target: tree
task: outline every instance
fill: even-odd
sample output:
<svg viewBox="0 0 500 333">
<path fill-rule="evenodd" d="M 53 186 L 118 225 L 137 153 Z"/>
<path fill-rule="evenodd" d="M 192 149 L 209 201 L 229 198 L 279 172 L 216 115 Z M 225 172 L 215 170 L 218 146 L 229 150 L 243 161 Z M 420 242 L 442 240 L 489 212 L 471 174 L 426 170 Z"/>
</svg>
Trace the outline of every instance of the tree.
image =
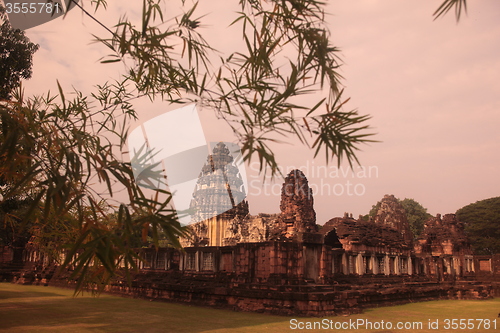
<svg viewBox="0 0 500 333">
<path fill-rule="evenodd" d="M 33 43 L 25 36 L 24 32 L 18 29 L 13 29 L 9 22 L 5 16 L 5 9 L 0 6 L 0 22 L 2 22 L 0 29 L 0 100 L 5 99 L 10 99 L 12 90 L 19 86 L 21 79 L 30 79 L 32 72 L 32 55 L 38 50 L 39 46 Z"/>
<path fill-rule="evenodd" d="M 413 199 L 406 198 L 400 201 L 406 212 L 411 231 L 415 238 L 418 238 L 424 229 L 424 225 L 427 220 L 433 216 L 428 213 L 426 208 L 425 208 L 419 203 Z"/>
<path fill-rule="evenodd" d="M 22 254 L 25 246 L 32 234 L 29 226 L 22 220 L 18 217 L 23 215 L 30 204 L 29 199 L 30 198 L 18 196 L 20 197 L 14 197 L 10 199 L 1 201 L 0 206 L 0 221 L 3 222 L 0 226 L 0 247 L 7 246 L 13 249 L 13 261 L 17 263 L 22 263 Z"/>
<path fill-rule="evenodd" d="M 381 205 L 381 202 L 379 201 L 374 205 L 372 205 L 372 207 L 369 212 L 369 213 L 363 216 L 363 219 L 367 221 L 371 219 L 369 218 L 374 218 L 376 215 Z"/>
<path fill-rule="evenodd" d="M 11 92 L 20 85 L 21 79 L 27 79 L 31 77 L 32 69 L 32 56 L 38 49 L 38 45 L 31 43 L 29 39 L 25 36 L 24 32 L 18 29 L 13 29 L 6 17 L 4 8 L 0 5 L 0 101 L 11 99 Z M 21 260 L 18 250 L 22 250 L 31 235 L 25 221 L 19 218 L 30 204 L 30 198 L 21 191 L 14 193 L 12 191 L 10 196 L 0 201 L 0 221 L 4 221 L 0 227 L 0 246 L 10 246 L 15 248 L 14 260 Z M 10 174 L 0 173 L 0 186 L 5 192 L 12 184 Z M 21 173 L 26 171 L 26 165 L 19 161 L 11 161 L 12 164 L 16 164 L 15 168 L 17 173 Z M 16 148 L 23 150 L 26 148 L 21 142 Z M 6 128 L 4 127 L 0 135 L 3 141 Z M 2 125 L 6 125 L 6 121 L 2 121 Z"/>
<path fill-rule="evenodd" d="M 425 222 L 433 215 L 427 213 L 427 209 L 425 208 L 419 203 L 413 199 L 406 198 L 402 200 L 398 199 L 398 201 L 403 207 L 405 209 L 410 228 L 415 239 L 419 236 L 423 230 Z M 375 205 L 373 205 L 369 213 L 363 217 L 366 220 L 375 217 L 381 205 L 379 200 Z"/>
<path fill-rule="evenodd" d="M 475 254 L 496 254 L 500 253 L 500 197 L 496 197 L 479 201 L 460 208 L 456 213 L 458 219 L 465 224 L 465 231 L 471 242 Z"/>
</svg>

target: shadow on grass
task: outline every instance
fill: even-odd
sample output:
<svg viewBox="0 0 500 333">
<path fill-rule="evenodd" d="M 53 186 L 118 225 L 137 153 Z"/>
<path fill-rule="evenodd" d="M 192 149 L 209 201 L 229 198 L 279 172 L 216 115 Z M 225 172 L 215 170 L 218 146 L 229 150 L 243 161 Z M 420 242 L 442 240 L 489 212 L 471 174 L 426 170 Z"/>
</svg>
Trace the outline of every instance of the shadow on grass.
<svg viewBox="0 0 500 333">
<path fill-rule="evenodd" d="M 60 294 L 48 292 L 20 292 L 1 290 L 0 293 L 0 300 L 10 299 L 15 298 L 25 298 L 44 297 L 57 296 L 61 296 Z"/>
<path fill-rule="evenodd" d="M 162 302 L 152 302 L 144 300 L 124 298 L 105 295 L 97 298 L 88 296 L 72 298 L 70 290 L 58 289 L 49 287 L 21 286 L 1 283 L 0 288 L 0 330 L 10 332 L 56 332 L 60 331 L 85 332 L 202 332 L 214 330 L 220 330 L 230 332 L 237 329 L 245 331 L 260 331 L 265 330 L 267 325 L 274 326 L 283 322 L 283 327 L 288 327 L 288 318 L 251 313 L 245 313 Z M 45 291 L 35 291 L 39 288 L 49 288 Z"/>
<path fill-rule="evenodd" d="M 4 283 L 0 283 L 0 332 L 164 332 L 226 333 L 265 332 L 280 333 L 292 331 L 290 317 L 282 317 L 252 313 L 235 312 L 231 311 L 163 302 L 158 302 L 105 295 L 96 298 L 87 296 L 72 298 L 73 290 L 38 286 L 22 286 Z M 474 322 L 475 326 L 470 332 L 491 332 L 495 330 L 477 326 L 481 320 L 487 319 L 498 330 L 500 322 L 495 320 L 500 309 L 500 298 L 489 300 L 446 300 L 411 303 L 397 306 L 366 309 L 363 313 L 346 317 L 328 317 L 333 323 L 362 320 L 373 322 L 391 322 L 395 325 L 399 322 L 421 325 L 417 329 L 404 332 L 433 333 L 443 329 L 447 319 L 456 318 Z M 361 333 L 368 332 L 386 333 L 401 332 L 401 330 L 378 330 L 356 328 L 341 331 Z M 319 318 L 296 318 L 301 322 L 319 321 Z M 429 328 L 430 322 L 439 322 L 439 330 Z M 310 332 L 337 331 L 333 329 L 306 330 Z"/>
</svg>

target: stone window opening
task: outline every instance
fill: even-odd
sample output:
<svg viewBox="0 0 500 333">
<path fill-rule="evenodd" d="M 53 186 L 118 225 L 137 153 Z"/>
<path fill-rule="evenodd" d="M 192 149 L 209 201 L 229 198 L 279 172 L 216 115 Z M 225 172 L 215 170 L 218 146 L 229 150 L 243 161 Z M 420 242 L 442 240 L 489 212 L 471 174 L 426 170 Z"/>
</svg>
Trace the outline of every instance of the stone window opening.
<svg viewBox="0 0 500 333">
<path fill-rule="evenodd" d="M 371 274 L 373 272 L 371 262 L 371 257 L 363 256 L 363 261 L 364 273 L 367 274 Z"/>
<path fill-rule="evenodd" d="M 479 269 L 480 271 L 491 272 L 491 260 L 489 259 L 479 259 Z"/>
<path fill-rule="evenodd" d="M 348 263 L 349 261 L 348 268 L 348 273 L 350 274 L 354 274 L 356 273 L 355 264 L 356 256 L 348 256 Z"/>
<path fill-rule="evenodd" d="M 144 260 L 142 268 L 147 269 L 151 269 L 154 257 L 153 253 L 147 252 L 144 255 Z"/>
<path fill-rule="evenodd" d="M 379 274 L 384 274 L 385 272 L 385 257 L 377 257 L 378 266 L 378 270 Z"/>
<path fill-rule="evenodd" d="M 328 245 L 332 247 L 333 248 L 342 248 L 342 245 L 338 237 L 335 229 L 333 229 L 325 235 L 324 241 L 325 245 Z"/>
<path fill-rule="evenodd" d="M 342 273 L 342 257 L 337 255 L 332 255 L 332 273 L 335 274 Z"/>
<path fill-rule="evenodd" d="M 167 270 L 167 253 L 158 253 L 156 254 L 156 258 L 155 269 Z"/>
<path fill-rule="evenodd" d="M 471 259 L 465 259 L 466 266 L 466 270 L 467 272 L 471 272 L 475 271 L 473 269 L 473 260 Z"/>
<path fill-rule="evenodd" d="M 212 252 L 205 252 L 203 253 L 202 270 L 207 271 L 214 271 L 214 256 Z"/>
<path fill-rule="evenodd" d="M 233 253 L 231 252 L 223 252 L 221 256 L 220 265 L 220 270 L 222 271 L 226 271 L 230 272 L 234 271 L 233 262 Z"/>
<path fill-rule="evenodd" d="M 406 258 L 401 258 L 401 271 L 400 269 L 401 274 L 408 274 L 408 259 Z"/>
<path fill-rule="evenodd" d="M 395 274 L 396 262 L 396 258 L 394 257 L 390 257 L 389 260 L 390 274 Z"/>
<path fill-rule="evenodd" d="M 186 253 L 186 260 L 185 258 L 186 265 L 185 269 L 188 270 L 195 270 L 196 268 L 196 256 L 195 258 L 196 253 L 192 252 L 188 252 L 190 253 Z"/>
</svg>

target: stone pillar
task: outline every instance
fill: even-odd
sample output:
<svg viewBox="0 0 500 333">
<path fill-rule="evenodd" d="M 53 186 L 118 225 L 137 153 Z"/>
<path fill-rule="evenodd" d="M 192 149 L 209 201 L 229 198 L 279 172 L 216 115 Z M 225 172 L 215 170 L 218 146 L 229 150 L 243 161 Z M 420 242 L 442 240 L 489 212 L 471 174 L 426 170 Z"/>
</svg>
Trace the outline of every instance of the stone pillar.
<svg viewBox="0 0 500 333">
<path fill-rule="evenodd" d="M 214 217 L 213 217 L 207 221 L 208 226 L 209 242 L 209 246 L 223 246 L 222 241 L 224 237 L 224 233 L 226 228 L 226 224 L 222 217 L 218 216 Z"/>
<path fill-rule="evenodd" d="M 401 275 L 401 258 L 400 256 L 396 256 L 394 261 L 395 265 L 395 267 L 394 271 L 396 275 Z"/>
<path fill-rule="evenodd" d="M 356 258 L 356 273 L 359 275 L 363 275 L 365 271 L 365 269 L 363 261 L 363 257 L 361 253 L 358 253 L 357 257 Z"/>
<path fill-rule="evenodd" d="M 372 269 L 372 274 L 378 274 L 378 261 L 375 255 L 372 254 L 371 259 L 370 257 L 371 261 Z"/>
<path fill-rule="evenodd" d="M 345 252 L 342 254 L 341 265 L 341 270 L 343 273 L 344 274 L 349 274 L 349 266 L 347 254 Z"/>
<path fill-rule="evenodd" d="M 443 273 L 446 269 L 446 274 L 447 272 L 450 276 L 452 274 L 451 265 L 451 258 L 445 258 L 447 257 L 443 258 Z"/>
<path fill-rule="evenodd" d="M 326 246 L 322 246 L 320 252 L 321 250 L 319 261 L 319 278 L 323 279 L 327 277 L 331 277 L 333 274 L 334 269 L 333 266 L 335 264 L 332 251 L 326 249 Z"/>
<path fill-rule="evenodd" d="M 270 251 L 270 262 L 269 260 L 270 268 L 270 274 L 274 274 L 279 273 L 277 270 L 278 267 L 277 258 L 278 255 L 277 246 L 276 242 L 274 242 Z"/>
<path fill-rule="evenodd" d="M 384 262 L 384 265 L 385 275 L 390 275 L 390 257 L 386 254 Z"/>
<path fill-rule="evenodd" d="M 413 275 L 413 262 L 411 256 L 408 256 L 408 275 Z"/>
</svg>

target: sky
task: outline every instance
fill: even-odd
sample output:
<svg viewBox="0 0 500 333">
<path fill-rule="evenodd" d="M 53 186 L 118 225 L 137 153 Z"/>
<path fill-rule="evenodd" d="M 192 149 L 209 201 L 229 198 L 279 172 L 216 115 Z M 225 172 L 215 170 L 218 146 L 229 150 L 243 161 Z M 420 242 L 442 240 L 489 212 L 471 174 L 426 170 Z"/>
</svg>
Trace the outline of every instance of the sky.
<svg viewBox="0 0 500 333">
<path fill-rule="evenodd" d="M 362 0 L 352 1 L 328 1 L 326 21 L 331 32 L 331 42 L 341 50 L 344 96 L 350 97 L 347 107 L 372 116 L 368 123 L 378 142 L 361 146 L 357 156 L 361 164 L 350 170 L 348 164 L 326 164 L 323 158 L 314 158 L 311 150 L 293 141 L 273 147 L 284 171 L 299 168 L 305 173 L 313 190 L 318 224 L 348 212 L 356 216 L 368 213 L 371 207 L 386 194 L 393 194 L 400 199 L 412 198 L 421 203 L 431 214 L 452 213 L 467 204 L 500 195 L 500 30 L 500 2 L 496 0 L 469 1 L 467 14 L 457 23 L 453 13 L 434 21 L 432 15 L 441 1 Z M 110 52 L 103 46 L 92 42 L 92 34 L 106 37 L 106 31 L 75 8 L 66 16 L 27 30 L 26 35 L 41 47 L 34 57 L 33 77 L 23 84 L 27 95 L 57 92 L 57 79 L 69 93 L 73 87 L 87 93 L 97 84 L 118 77 L 123 69 L 121 65 L 100 64 L 99 60 Z M 213 1 L 200 3 L 199 14 L 207 14 L 203 30 L 207 40 L 220 50 L 231 43 L 237 42 L 240 34 L 226 28 L 234 17 L 228 16 L 229 1 Z M 274 182 L 264 181 L 258 173 L 258 165 L 252 163 L 246 167 L 251 214 L 279 212 L 281 180 Z M 211 110 L 200 110 L 200 116 L 207 141 L 235 141 L 234 136 L 225 124 L 215 118 Z M 95 15 L 110 28 L 121 15 L 138 16 L 141 2 L 125 2 L 109 1 L 109 8 Z M 164 102 L 137 101 L 140 120 L 135 126 L 173 108 Z M 169 9 L 173 14 L 180 9 L 169 1 Z"/>
</svg>

